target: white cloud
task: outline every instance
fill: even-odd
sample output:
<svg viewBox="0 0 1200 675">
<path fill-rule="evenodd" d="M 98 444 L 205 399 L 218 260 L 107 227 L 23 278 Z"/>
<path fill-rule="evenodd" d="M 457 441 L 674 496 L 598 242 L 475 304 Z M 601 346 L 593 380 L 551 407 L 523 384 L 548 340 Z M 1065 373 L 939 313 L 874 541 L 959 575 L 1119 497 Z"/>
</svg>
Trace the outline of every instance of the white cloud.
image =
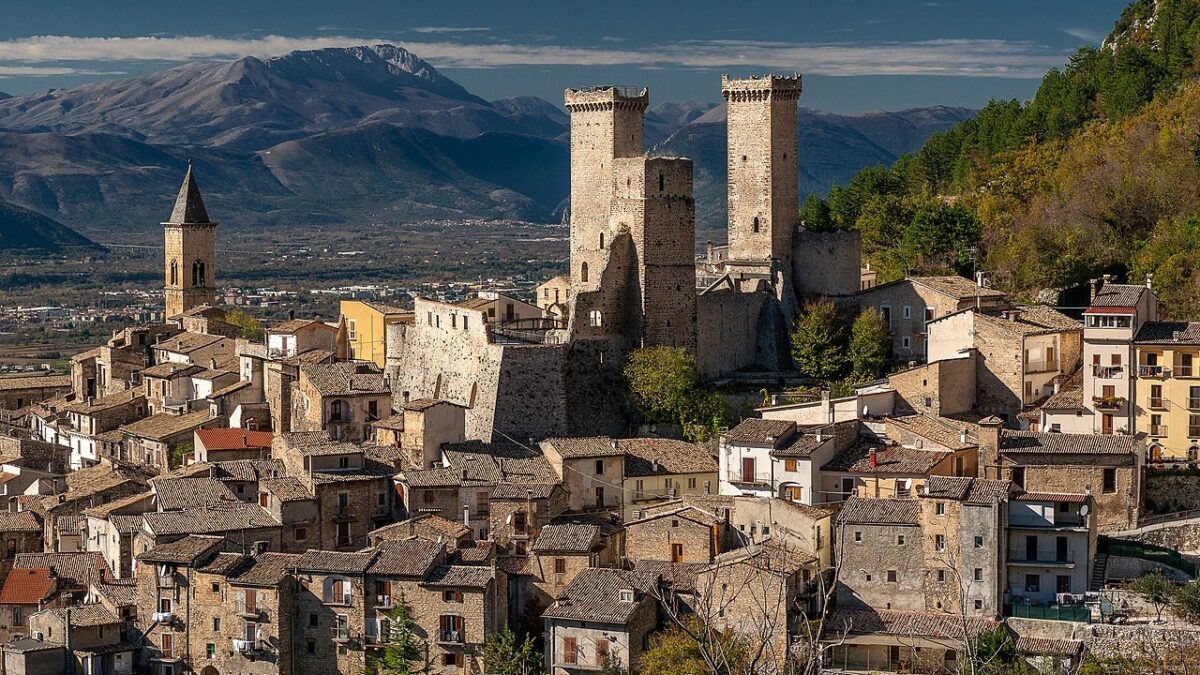
<svg viewBox="0 0 1200 675">
<path fill-rule="evenodd" d="M 1075 38 L 1089 43 L 1098 44 L 1102 41 L 1103 37 L 1098 31 L 1086 28 L 1062 28 L 1061 31 Z"/>
<path fill-rule="evenodd" d="M 931 75 L 1014 78 L 1039 78 L 1048 68 L 1061 65 L 1063 54 L 1044 46 L 1029 42 L 988 39 L 944 39 L 923 41 L 862 43 L 848 42 L 797 43 L 723 39 L 679 42 L 639 47 L 616 44 L 597 46 L 573 46 L 549 44 L 471 43 L 440 40 L 397 42 L 439 67 L 475 69 L 529 66 L 613 66 L 717 69 L 750 67 L 836 76 L 873 75 Z M 295 50 L 379 43 L 388 40 L 345 36 L 297 37 L 269 35 L 251 38 L 226 38 L 207 36 L 97 38 L 42 36 L 0 41 L 0 64 L 40 64 L 60 66 L 65 62 L 90 62 L 155 61 L 178 62 L 208 59 L 227 59 L 250 55 L 269 58 Z"/>
<path fill-rule="evenodd" d="M 68 67 L 42 66 L 10 66 L 0 65 L 0 78 L 52 76 L 83 76 L 106 75 L 116 75 L 125 74 L 125 71 L 109 70 L 98 70 Z"/>
<path fill-rule="evenodd" d="M 447 34 L 458 33 L 487 32 L 493 30 L 489 27 L 471 26 L 462 27 L 448 26 L 424 26 L 422 27 L 414 27 L 410 29 L 411 31 L 424 34 Z"/>
</svg>

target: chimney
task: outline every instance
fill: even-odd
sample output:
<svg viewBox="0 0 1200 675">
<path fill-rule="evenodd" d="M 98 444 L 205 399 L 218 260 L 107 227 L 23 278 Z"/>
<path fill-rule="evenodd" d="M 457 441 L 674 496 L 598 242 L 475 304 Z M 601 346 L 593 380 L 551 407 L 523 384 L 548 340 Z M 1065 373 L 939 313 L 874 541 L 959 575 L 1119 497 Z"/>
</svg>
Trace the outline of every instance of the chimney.
<svg viewBox="0 0 1200 675">
<path fill-rule="evenodd" d="M 979 421 L 979 446 L 980 478 L 999 478 L 998 468 L 999 464 L 999 454 L 998 450 L 1000 443 L 1002 422 L 997 416 L 991 416 Z"/>
<path fill-rule="evenodd" d="M 470 508 L 468 504 L 463 504 L 463 524 L 469 527 L 470 525 Z"/>
<path fill-rule="evenodd" d="M 1153 279 L 1153 273 L 1147 273 L 1145 276 L 1145 285 L 1147 289 L 1153 289 L 1152 283 Z"/>
<path fill-rule="evenodd" d="M 877 452 L 876 448 L 870 448 L 869 453 L 869 468 L 873 470 L 877 469 Z"/>
<path fill-rule="evenodd" d="M 1090 293 L 1089 298 L 1089 302 L 1094 301 L 1098 293 L 1099 285 L 1099 279 L 1093 278 L 1089 280 Z"/>
<path fill-rule="evenodd" d="M 657 460 L 653 459 L 651 461 L 652 473 L 657 473 L 658 469 L 658 464 Z"/>
<path fill-rule="evenodd" d="M 985 282 L 984 281 L 985 275 L 983 271 L 976 271 L 975 276 L 976 285 L 981 288 L 985 286 Z"/>
<path fill-rule="evenodd" d="M 294 309 L 290 309 L 288 313 L 289 319 L 290 320 L 294 320 L 295 316 L 295 311 Z"/>
<path fill-rule="evenodd" d="M 216 368 L 217 363 L 215 357 L 211 357 L 213 358 L 210 358 L 210 369 L 211 369 L 215 370 Z"/>
</svg>

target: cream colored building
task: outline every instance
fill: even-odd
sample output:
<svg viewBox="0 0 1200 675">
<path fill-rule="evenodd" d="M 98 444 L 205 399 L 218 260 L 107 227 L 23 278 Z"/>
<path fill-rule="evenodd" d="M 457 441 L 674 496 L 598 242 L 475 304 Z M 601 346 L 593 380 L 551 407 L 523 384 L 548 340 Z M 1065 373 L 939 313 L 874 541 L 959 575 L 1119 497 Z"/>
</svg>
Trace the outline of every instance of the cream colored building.
<svg viewBox="0 0 1200 675">
<path fill-rule="evenodd" d="M 1134 403 L 1135 433 L 1146 433 L 1150 461 L 1196 460 L 1200 455 L 1200 323 L 1148 322 L 1141 327 L 1134 343 L 1137 372 Z"/>
<path fill-rule="evenodd" d="M 1105 283 L 1095 294 L 1084 316 L 1083 351 L 1083 406 L 1093 417 L 1093 433 L 1108 434 L 1134 433 L 1135 409 L 1132 403 L 1136 380 L 1131 370 L 1135 365 L 1134 338 L 1145 323 L 1158 321 L 1158 298 L 1147 286 Z"/>
<path fill-rule="evenodd" d="M 348 358 L 355 360 L 370 361 L 381 367 L 385 366 L 386 350 L 386 326 L 393 323 L 412 322 L 414 314 L 408 310 L 371 301 L 355 300 L 343 300 L 340 304 L 341 319 L 345 322 L 348 341 Z"/>
</svg>

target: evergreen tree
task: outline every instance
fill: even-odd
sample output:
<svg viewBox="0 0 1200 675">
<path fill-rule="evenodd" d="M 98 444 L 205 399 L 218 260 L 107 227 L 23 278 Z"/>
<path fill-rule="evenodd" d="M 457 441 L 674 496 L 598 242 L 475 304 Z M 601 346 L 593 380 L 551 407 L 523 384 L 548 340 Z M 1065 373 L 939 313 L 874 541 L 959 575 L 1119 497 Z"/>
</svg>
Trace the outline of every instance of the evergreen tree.
<svg viewBox="0 0 1200 675">
<path fill-rule="evenodd" d="M 530 635 L 519 641 L 510 629 L 506 628 L 487 637 L 483 648 L 484 670 L 488 675 L 533 675 L 541 670 L 540 657 L 535 648 L 533 639 Z"/>
<path fill-rule="evenodd" d="M 851 336 L 848 350 L 853 369 L 853 376 L 858 381 L 871 380 L 881 375 L 887 359 L 891 342 L 887 324 L 881 312 L 873 307 L 868 307 L 857 316 L 851 328 Z"/>
<path fill-rule="evenodd" d="M 694 357 L 682 348 L 655 346 L 635 349 L 624 369 L 624 374 L 638 410 L 647 421 L 680 425 L 687 439 L 698 442 L 707 440 L 724 421 L 727 414 L 725 402 L 716 392 L 709 391 L 701 386 Z"/>
<path fill-rule="evenodd" d="M 411 606 L 402 593 L 396 600 L 396 605 L 391 614 L 390 628 L 385 638 L 386 645 L 380 654 L 371 664 L 371 672 L 380 675 L 415 675 L 419 673 L 428 673 L 430 669 L 429 652 L 429 642 L 420 636 L 420 630 Z"/>
<path fill-rule="evenodd" d="M 791 336 L 792 357 L 801 373 L 822 383 L 828 383 L 836 380 L 843 375 L 847 364 L 845 353 L 845 338 L 842 319 L 832 301 L 824 300 L 808 303 L 798 318 Z"/>
<path fill-rule="evenodd" d="M 802 204 L 800 212 L 800 219 L 804 228 L 811 231 L 821 232 L 833 229 L 829 208 L 825 201 L 815 194 L 810 193 Z"/>
</svg>

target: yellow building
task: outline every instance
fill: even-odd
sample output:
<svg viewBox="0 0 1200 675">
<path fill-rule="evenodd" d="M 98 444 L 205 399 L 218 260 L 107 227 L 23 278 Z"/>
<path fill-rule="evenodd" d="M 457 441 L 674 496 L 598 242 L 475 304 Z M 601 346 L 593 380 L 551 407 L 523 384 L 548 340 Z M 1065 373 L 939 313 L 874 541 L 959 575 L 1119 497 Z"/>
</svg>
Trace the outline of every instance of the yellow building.
<svg viewBox="0 0 1200 675">
<path fill-rule="evenodd" d="M 343 300 L 340 304 L 340 315 L 345 322 L 349 347 L 348 357 L 352 359 L 372 361 L 381 367 L 385 366 L 386 346 L 386 328 L 389 324 L 414 320 L 411 311 L 370 301 L 352 300 Z"/>
<path fill-rule="evenodd" d="M 1151 461 L 1195 461 L 1200 455 L 1200 323 L 1149 322 L 1140 329 L 1134 344 L 1137 364 L 1135 386 L 1135 431 L 1145 433 Z"/>
<path fill-rule="evenodd" d="M 719 493 L 718 466 L 715 458 L 701 446 L 678 440 L 650 438 L 616 440 L 618 449 L 624 452 L 623 500 L 624 508 L 623 518 L 627 521 L 638 519 L 636 512 L 656 503 L 676 499 L 686 495 L 715 495 Z"/>
</svg>

